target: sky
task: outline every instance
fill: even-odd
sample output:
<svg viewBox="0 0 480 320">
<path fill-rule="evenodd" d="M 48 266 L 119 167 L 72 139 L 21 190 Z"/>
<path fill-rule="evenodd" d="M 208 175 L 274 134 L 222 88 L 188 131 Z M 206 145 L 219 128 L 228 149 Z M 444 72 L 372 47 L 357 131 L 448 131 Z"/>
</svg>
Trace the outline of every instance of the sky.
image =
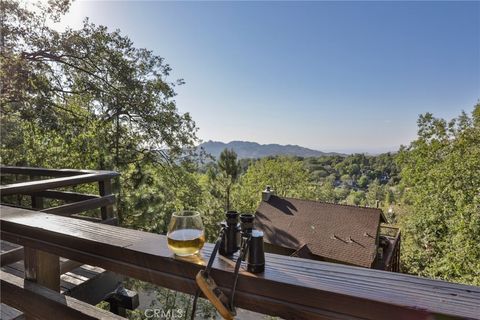
<svg viewBox="0 0 480 320">
<path fill-rule="evenodd" d="M 173 69 L 171 80 L 183 78 L 186 84 L 177 88 L 177 105 L 181 113 L 189 111 L 199 128 L 198 135 L 202 140 L 228 141 L 243 140 L 264 143 L 295 144 L 323 151 L 358 152 L 374 153 L 397 150 L 401 144 L 406 145 L 416 137 L 418 115 L 429 111 L 439 117 L 450 119 L 459 115 L 461 111 L 471 112 L 480 97 L 480 2 L 229 2 L 87 1 L 76 1 L 58 27 L 70 26 L 77 29 L 86 15 L 94 23 L 120 30 L 132 39 L 136 47 L 148 48 L 164 58 Z"/>
</svg>

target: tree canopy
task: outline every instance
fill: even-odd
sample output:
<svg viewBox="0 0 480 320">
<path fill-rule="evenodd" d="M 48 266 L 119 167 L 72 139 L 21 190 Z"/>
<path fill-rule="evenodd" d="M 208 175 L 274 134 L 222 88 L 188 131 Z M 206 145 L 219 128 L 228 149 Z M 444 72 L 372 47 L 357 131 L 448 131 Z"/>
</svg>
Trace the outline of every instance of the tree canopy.
<svg viewBox="0 0 480 320">
<path fill-rule="evenodd" d="M 418 124 L 418 138 L 400 152 L 398 160 L 402 168 L 402 183 L 405 188 L 404 200 L 408 213 L 403 215 L 401 220 L 404 231 L 403 264 L 408 272 L 434 278 L 479 285 L 480 281 L 480 110 L 480 104 L 477 104 L 471 116 L 463 113 L 457 118 L 450 121 L 434 117 L 430 112 L 419 117 Z"/>
<path fill-rule="evenodd" d="M 174 99 L 176 85 L 182 84 L 183 80 L 169 81 L 170 67 L 161 57 L 148 50 L 134 47 L 132 41 L 118 30 L 111 32 L 104 26 L 97 26 L 86 19 L 82 28 L 78 30 L 69 29 L 59 32 L 49 27 L 47 22 L 58 19 L 69 7 L 70 1 L 50 1 L 48 5 L 39 4 L 35 10 L 29 10 L 25 4 L 10 0 L 1 2 L 1 9 L 4 20 L 2 27 L 2 48 L 1 57 L 2 69 L 0 76 L 3 86 L 1 96 L 2 124 L 8 126 L 27 121 L 28 125 L 24 130 L 40 130 L 44 133 L 66 135 L 73 131 L 83 148 L 94 148 L 97 152 L 96 167 L 107 168 L 118 167 L 147 158 L 156 159 L 162 156 L 166 158 L 181 153 L 185 147 L 192 147 L 196 140 L 196 127 L 189 114 L 179 114 Z M 58 138 L 64 150 L 70 146 L 69 141 Z M 10 161 L 20 163 L 27 160 L 6 158 Z M 8 142 L 11 131 L 4 131 Z M 89 129 L 94 130 L 92 136 L 86 133 Z M 165 155 L 163 150 L 168 148 L 169 154 Z M 35 132 L 21 132 L 27 135 Z"/>
</svg>

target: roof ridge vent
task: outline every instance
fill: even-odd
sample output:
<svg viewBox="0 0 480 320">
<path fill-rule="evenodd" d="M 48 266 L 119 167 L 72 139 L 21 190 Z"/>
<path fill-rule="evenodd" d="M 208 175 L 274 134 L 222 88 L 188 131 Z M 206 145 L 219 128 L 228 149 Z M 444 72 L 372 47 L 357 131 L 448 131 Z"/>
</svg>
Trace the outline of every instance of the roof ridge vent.
<svg viewBox="0 0 480 320">
<path fill-rule="evenodd" d="M 267 202 L 268 202 L 271 196 L 275 194 L 273 189 L 268 185 L 267 185 L 265 189 L 262 193 L 262 201 Z"/>
</svg>

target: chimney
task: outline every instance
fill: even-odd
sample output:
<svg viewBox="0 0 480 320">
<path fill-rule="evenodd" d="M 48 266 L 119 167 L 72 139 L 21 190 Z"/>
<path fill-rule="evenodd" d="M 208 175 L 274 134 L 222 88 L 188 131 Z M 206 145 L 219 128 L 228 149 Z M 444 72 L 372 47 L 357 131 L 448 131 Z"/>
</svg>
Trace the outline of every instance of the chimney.
<svg viewBox="0 0 480 320">
<path fill-rule="evenodd" d="M 271 188 L 270 186 L 266 186 L 266 188 L 262 193 L 262 201 L 268 202 L 272 194 L 274 194 L 274 192 Z"/>
</svg>

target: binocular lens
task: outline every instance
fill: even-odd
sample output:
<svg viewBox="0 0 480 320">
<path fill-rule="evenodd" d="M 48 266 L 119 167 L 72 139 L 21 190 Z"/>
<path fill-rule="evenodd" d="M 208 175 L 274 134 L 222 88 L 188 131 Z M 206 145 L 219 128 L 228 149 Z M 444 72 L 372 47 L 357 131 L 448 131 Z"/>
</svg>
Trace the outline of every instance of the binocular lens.
<svg viewBox="0 0 480 320">
<path fill-rule="evenodd" d="M 228 211 L 226 214 L 226 220 L 227 224 L 237 224 L 238 222 L 238 218 L 239 214 L 235 211 Z"/>
<path fill-rule="evenodd" d="M 240 215 L 241 227 L 242 231 L 250 233 L 252 230 L 254 225 L 253 220 L 254 222 L 254 216 L 251 214 L 242 214 Z"/>
</svg>

